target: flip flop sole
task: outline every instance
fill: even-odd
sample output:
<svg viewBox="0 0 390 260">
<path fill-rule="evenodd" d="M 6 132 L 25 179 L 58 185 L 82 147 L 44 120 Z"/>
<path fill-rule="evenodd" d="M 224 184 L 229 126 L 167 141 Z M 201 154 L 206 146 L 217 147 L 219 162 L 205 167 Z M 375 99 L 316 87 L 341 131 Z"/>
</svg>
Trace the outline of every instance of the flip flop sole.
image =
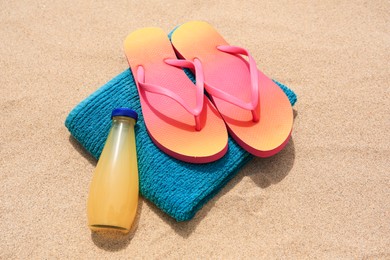
<svg viewBox="0 0 390 260">
<path fill-rule="evenodd" d="M 224 120 L 232 137 L 247 151 L 259 157 L 268 157 L 277 153 L 287 144 L 291 134 L 293 121 L 293 117 L 292 108 L 287 97 L 281 89 L 270 79 L 260 71 L 258 71 L 259 89 L 259 103 L 257 108 L 260 112 L 260 120 L 253 123 L 251 111 L 239 107 L 219 98 L 210 96 Z M 171 40 L 173 45 L 180 56 L 188 60 L 199 59 L 203 64 L 205 83 L 218 88 L 229 94 L 246 102 L 251 101 L 251 94 L 250 87 L 251 85 L 249 67 L 248 62 L 242 56 L 229 54 L 218 50 L 216 46 L 229 45 L 222 37 L 212 26 L 205 22 L 199 21 L 194 21 L 183 24 L 174 30 Z"/>
<path fill-rule="evenodd" d="M 196 107 L 196 87 L 181 69 L 164 63 L 164 59 L 177 59 L 170 41 L 164 31 L 158 28 L 144 28 L 131 33 L 124 42 L 125 53 L 130 67 L 136 80 L 143 114 L 146 127 L 150 136 L 156 145 L 164 152 L 180 160 L 193 163 L 207 163 L 221 158 L 227 151 L 228 134 L 222 118 L 210 100 L 204 95 L 203 107 L 200 117 L 201 131 L 196 131 L 194 116 L 187 111 L 176 101 L 166 96 L 146 91 L 139 86 L 137 78 L 137 70 L 140 65 L 145 69 L 145 82 L 164 87 L 175 93 L 185 100 L 190 107 Z"/>
</svg>

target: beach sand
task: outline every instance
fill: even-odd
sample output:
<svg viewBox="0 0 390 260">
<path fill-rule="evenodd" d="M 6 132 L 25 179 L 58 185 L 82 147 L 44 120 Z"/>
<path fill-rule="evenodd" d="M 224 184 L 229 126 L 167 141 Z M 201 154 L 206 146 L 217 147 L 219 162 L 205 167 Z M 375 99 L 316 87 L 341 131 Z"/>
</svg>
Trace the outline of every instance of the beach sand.
<svg viewBox="0 0 390 260">
<path fill-rule="evenodd" d="M 390 3 L 386 1 L 323 1 L 316 4 L 310 1 L 147 1 L 16 1 L 0 3 L 0 108 L 0 258 L 39 259 L 64 258 L 81 259 L 109 258 L 184 259 L 200 258 L 235 259 L 240 258 L 287 259 L 344 258 L 390 259 L 390 58 Z M 72 108 L 106 82 L 128 67 L 121 45 L 127 34 L 141 27 L 158 26 L 168 32 L 177 25 L 191 20 L 205 20 L 214 25 L 230 44 L 248 48 L 263 72 L 293 89 L 298 94 L 292 140 L 280 154 L 268 159 L 255 159 L 246 165 L 226 187 L 200 210 L 192 221 L 178 223 L 149 202 L 141 198 L 135 228 L 129 235 L 117 237 L 91 233 L 87 226 L 86 204 L 89 185 L 96 162 L 70 135 L 63 122 Z"/>
</svg>

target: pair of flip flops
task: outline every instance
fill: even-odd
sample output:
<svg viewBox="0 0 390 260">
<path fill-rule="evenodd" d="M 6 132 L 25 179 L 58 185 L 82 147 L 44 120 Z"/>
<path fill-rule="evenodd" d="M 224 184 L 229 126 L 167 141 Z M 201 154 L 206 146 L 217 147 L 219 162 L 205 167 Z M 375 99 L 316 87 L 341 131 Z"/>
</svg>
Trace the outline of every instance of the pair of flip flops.
<svg viewBox="0 0 390 260">
<path fill-rule="evenodd" d="M 265 157 L 274 155 L 285 146 L 290 138 L 293 120 L 292 108 L 288 99 L 282 90 L 269 78 L 259 71 L 253 58 L 244 48 L 229 45 L 210 24 L 200 21 L 192 21 L 177 27 L 171 35 L 171 42 L 163 30 L 158 28 L 144 28 L 131 33 L 124 42 L 125 52 L 137 86 L 146 127 L 153 142 L 164 152 L 180 160 L 193 163 L 206 163 L 220 159 L 228 149 L 228 132 L 241 147 L 256 156 Z M 195 85 L 186 75 L 182 68 L 190 69 L 195 74 Z"/>
</svg>

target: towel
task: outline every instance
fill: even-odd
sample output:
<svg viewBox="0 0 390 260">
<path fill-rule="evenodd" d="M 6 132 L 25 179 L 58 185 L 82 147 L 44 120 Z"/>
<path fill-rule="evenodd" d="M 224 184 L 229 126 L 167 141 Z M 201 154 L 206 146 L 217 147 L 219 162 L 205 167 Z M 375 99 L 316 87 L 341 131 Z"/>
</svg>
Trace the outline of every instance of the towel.
<svg viewBox="0 0 390 260">
<path fill-rule="evenodd" d="M 167 155 L 157 148 L 150 138 L 146 130 L 136 87 L 131 70 L 127 69 L 98 89 L 74 108 L 66 118 L 65 124 L 71 134 L 94 158 L 98 159 L 102 151 L 111 126 L 111 111 L 118 107 L 128 107 L 133 109 L 140 115 L 135 128 L 140 186 L 140 193 L 159 208 L 178 221 L 190 220 L 203 205 L 217 194 L 253 156 L 239 147 L 237 143 L 230 137 L 228 141 L 228 151 L 224 157 L 215 162 L 204 164 L 193 164 L 180 161 Z M 274 81 L 286 94 L 293 106 L 297 99 L 294 92 L 282 84 Z M 187 70 L 187 74 L 194 82 L 194 76 Z"/>
</svg>

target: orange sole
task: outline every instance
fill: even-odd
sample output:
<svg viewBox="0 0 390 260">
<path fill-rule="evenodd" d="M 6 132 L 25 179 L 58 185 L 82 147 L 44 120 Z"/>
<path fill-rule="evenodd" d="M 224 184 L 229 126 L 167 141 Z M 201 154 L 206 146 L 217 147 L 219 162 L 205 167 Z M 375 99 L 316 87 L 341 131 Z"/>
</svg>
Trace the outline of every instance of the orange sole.
<svg viewBox="0 0 390 260">
<path fill-rule="evenodd" d="M 200 119 L 202 128 L 199 132 L 195 130 L 194 116 L 187 111 L 177 102 L 166 96 L 145 91 L 137 84 L 144 120 L 149 134 L 153 141 L 161 150 L 175 158 L 184 161 L 194 163 L 205 163 L 217 160 L 223 156 L 227 150 L 228 133 L 223 120 L 212 102 L 205 95 Z M 168 65 L 163 60 L 168 58 L 177 59 L 174 50 L 165 32 L 158 28 L 144 28 L 131 33 L 125 40 L 124 44 L 125 52 L 129 64 L 137 83 L 137 67 L 143 66 L 145 73 L 145 81 L 149 84 L 159 85 L 177 94 L 187 102 L 190 106 L 195 107 L 196 99 L 196 91 L 195 86 L 182 69 Z"/>
<path fill-rule="evenodd" d="M 218 98 L 211 96 L 213 102 L 222 116 L 228 128 L 230 134 L 245 150 L 258 157 L 268 157 L 273 155 L 280 151 L 287 144 L 291 134 L 293 122 L 293 114 L 291 105 L 287 97 L 281 89 L 270 79 L 258 70 L 259 86 L 259 103 L 257 108 L 260 114 L 260 120 L 253 123 L 251 111 L 244 109 Z M 197 21 L 193 21 L 184 24 L 180 26 L 173 32 L 171 41 L 175 49 L 181 57 L 190 60 L 199 59 L 202 63 L 204 73 L 205 83 L 209 84 L 222 90 L 246 102 L 250 101 L 251 97 L 250 84 L 251 86 L 248 63 L 245 59 L 238 55 L 234 55 L 219 51 L 216 46 L 225 45 L 229 45 L 222 37 L 212 26 L 205 22 Z"/>
</svg>

